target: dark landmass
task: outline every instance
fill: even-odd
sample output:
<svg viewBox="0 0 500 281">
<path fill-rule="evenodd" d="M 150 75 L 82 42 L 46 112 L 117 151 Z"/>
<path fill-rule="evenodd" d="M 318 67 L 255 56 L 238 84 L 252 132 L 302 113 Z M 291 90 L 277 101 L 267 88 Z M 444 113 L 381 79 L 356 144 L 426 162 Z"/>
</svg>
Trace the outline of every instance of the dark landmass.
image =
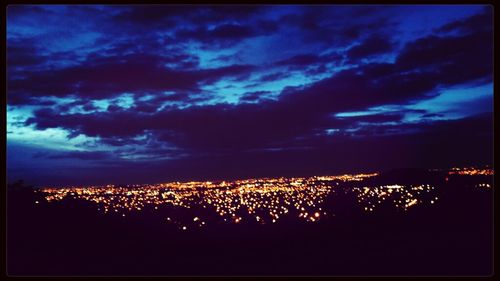
<svg viewBox="0 0 500 281">
<path fill-rule="evenodd" d="M 474 187 L 475 182 L 492 182 L 492 176 L 449 176 L 446 182 L 442 173 L 423 173 L 419 171 L 393 172 L 366 180 L 365 184 L 433 181 L 440 198 L 438 204 L 413 207 L 404 212 L 385 207 L 371 213 L 364 212 L 351 193 L 336 192 L 327 204 L 332 203 L 335 217 L 312 223 L 284 219 L 275 224 L 212 224 L 205 228 L 181 230 L 161 221 L 167 214 L 155 215 L 147 210 L 122 217 L 114 214 L 103 214 L 87 201 L 65 199 L 59 202 L 48 204 L 41 195 L 28 188 L 8 188 L 7 212 L 7 269 L 9 275 L 245 275 L 451 275 L 491 275 L 493 268 L 493 190 Z M 177 212 L 172 208 L 164 212 Z"/>
</svg>

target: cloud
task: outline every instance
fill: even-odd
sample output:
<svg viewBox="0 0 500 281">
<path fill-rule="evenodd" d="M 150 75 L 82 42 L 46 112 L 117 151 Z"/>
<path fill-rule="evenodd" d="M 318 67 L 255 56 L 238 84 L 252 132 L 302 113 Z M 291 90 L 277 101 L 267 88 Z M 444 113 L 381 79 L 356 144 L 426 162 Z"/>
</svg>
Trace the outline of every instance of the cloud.
<svg viewBox="0 0 500 281">
<path fill-rule="evenodd" d="M 471 33 L 480 31 L 484 31 L 491 32 L 493 28 L 493 12 L 490 6 L 484 9 L 484 12 L 467 18 L 448 23 L 441 27 L 436 30 L 439 32 L 446 32 L 457 31 L 463 34 L 466 33 Z"/>
<path fill-rule="evenodd" d="M 477 79 L 491 80 L 493 71 L 493 40 L 492 33 L 488 32 L 476 32 L 476 33 L 460 36 L 431 36 L 420 39 L 413 43 L 406 46 L 398 56 L 396 65 L 399 67 L 400 71 L 408 71 L 423 70 L 434 74 L 435 80 L 443 84 L 450 84 Z"/>
<path fill-rule="evenodd" d="M 344 65 L 345 61 L 344 56 L 336 52 L 331 52 L 326 54 L 321 55 L 313 54 L 300 54 L 292 56 L 291 57 L 274 62 L 274 65 L 278 67 L 286 67 L 290 71 L 295 71 L 302 72 L 308 76 L 312 76 L 329 72 L 332 67 Z M 283 78 L 290 76 L 290 73 L 285 71 L 280 73 Z M 273 74 L 262 77 L 260 81 L 267 81 Z M 279 75 L 277 73 L 273 75 Z"/>
<path fill-rule="evenodd" d="M 246 5 L 222 5 L 200 6 L 197 12 L 195 8 L 194 11 L 189 17 L 189 21 L 195 24 L 202 25 L 206 25 L 212 23 L 224 22 L 233 21 L 244 21 L 248 20 L 257 15 L 264 10 L 265 10 L 265 6 L 255 5 Z M 191 5 L 190 7 L 192 10 L 193 8 Z"/>
<path fill-rule="evenodd" d="M 382 114 L 373 114 L 360 116 L 346 117 L 338 118 L 342 120 L 350 121 L 351 124 L 354 121 L 360 123 L 358 122 L 371 123 L 377 123 L 394 122 L 398 122 L 402 120 L 405 114 L 401 113 L 390 113 L 384 114 L 386 113 Z"/>
<path fill-rule="evenodd" d="M 226 77 L 243 77 L 251 72 L 255 67 L 251 65 L 233 65 L 209 69 L 183 69 L 166 67 L 165 64 L 182 61 L 183 56 L 173 56 L 167 57 L 139 54 L 126 56 L 97 58 L 82 65 L 51 71 L 37 71 L 26 73 L 26 77 L 10 79 L 8 84 L 9 96 L 9 102 L 18 100 L 26 102 L 30 99 L 45 96 L 63 97 L 73 95 L 84 98 L 102 99 L 119 95 L 124 92 L 141 93 L 155 93 L 168 90 L 185 91 L 193 91 L 198 90 L 200 85 L 213 83 Z"/>
<path fill-rule="evenodd" d="M 320 63 L 324 63 L 337 62 L 342 59 L 342 56 L 334 53 L 335 54 L 330 54 L 321 56 L 314 54 L 304 54 L 296 55 L 287 59 L 281 60 L 275 63 L 276 65 L 281 66 L 294 66 L 305 67 L 310 66 L 314 64 Z"/>
<path fill-rule="evenodd" d="M 434 113 L 431 113 L 427 114 L 423 114 L 422 116 L 423 118 L 427 118 L 444 117 L 444 114 Z"/>
<path fill-rule="evenodd" d="M 253 102 L 258 101 L 261 99 L 265 99 L 267 94 L 273 93 L 269 91 L 257 91 L 255 92 L 248 92 L 244 93 L 243 97 L 240 98 L 240 100 L 244 101 L 248 101 Z"/>
<path fill-rule="evenodd" d="M 42 152 L 44 153 L 38 153 L 34 154 L 33 158 L 38 158 L 59 159 L 68 159 L 91 160 L 102 160 L 111 158 L 111 154 L 109 152 L 103 151 L 70 151 L 66 152 L 48 153 Z"/>
<path fill-rule="evenodd" d="M 337 126 L 346 126 L 345 121 L 332 117 L 334 113 L 360 110 L 378 105 L 395 104 L 405 104 L 421 99 L 425 99 L 437 94 L 434 90 L 438 87 L 450 86 L 482 78 L 487 80 L 491 75 L 490 63 L 491 55 L 483 51 L 491 47 L 491 42 L 485 34 L 480 33 L 461 36 L 429 36 L 407 44 L 396 59 L 395 63 L 370 63 L 341 71 L 329 77 L 308 85 L 283 90 L 277 100 L 262 100 L 257 104 L 246 103 L 237 105 L 220 104 L 192 106 L 185 108 L 168 107 L 153 113 L 154 104 L 138 104 L 135 108 L 89 114 L 63 114 L 49 110 L 37 110 L 34 117 L 27 120 L 26 125 L 35 125 L 37 129 L 60 127 L 77 134 L 107 138 L 131 138 L 150 131 L 157 140 L 168 142 L 193 151 L 220 151 L 262 148 L 316 133 L 323 130 Z M 198 70 L 192 83 L 196 84 L 198 80 L 215 81 L 227 75 L 248 74 L 252 67 L 238 65 L 209 70 Z M 365 118 L 364 122 L 396 122 L 402 118 L 398 115 L 377 115 L 351 119 L 351 127 Z M 130 85 L 134 87 L 153 87 L 155 80 L 151 80 L 132 83 L 123 79 L 119 86 Z M 307 63 L 317 61 L 318 57 L 311 56 L 294 57 L 288 62 Z M 243 95 L 243 100 L 256 100 L 261 93 Z M 471 54 L 484 52 L 471 60 Z M 171 81 L 178 83 L 182 75 Z"/>
<path fill-rule="evenodd" d="M 290 76 L 290 74 L 285 72 L 275 72 L 277 73 L 273 73 L 264 75 L 257 79 L 258 82 L 264 82 L 279 81 L 279 80 Z"/>
<path fill-rule="evenodd" d="M 350 48 L 347 52 L 347 56 L 352 60 L 356 61 L 360 59 L 369 57 L 375 55 L 383 54 L 392 51 L 394 47 L 392 43 L 387 38 L 380 36 L 372 36 L 359 44 L 355 46 Z"/>
<path fill-rule="evenodd" d="M 361 12 L 361 9 L 353 9 L 349 7 L 344 7 L 310 6 L 304 8 L 300 13 L 286 14 L 280 17 L 279 22 L 289 27 L 301 30 L 301 37 L 304 42 L 311 42 L 321 44 L 326 47 L 339 46 L 347 46 L 360 40 L 360 38 L 379 32 L 385 32 L 392 27 L 392 23 L 380 13 Z M 375 8 L 371 11 L 380 10 L 380 8 Z M 358 15 L 364 13 L 363 18 Z"/>
<path fill-rule="evenodd" d="M 194 28 L 182 28 L 175 33 L 175 38 L 178 40 L 186 40 L 204 43 L 206 47 L 210 48 L 219 47 L 227 47 L 246 39 L 267 34 L 275 30 L 269 24 L 267 25 L 259 26 L 262 28 L 255 28 L 252 26 L 240 24 L 222 24 L 210 29 L 205 26 L 202 26 Z"/>
<path fill-rule="evenodd" d="M 184 5 L 170 5 L 166 6 L 160 5 L 151 6 L 145 5 L 137 5 L 139 6 L 125 8 L 120 12 L 112 17 L 119 22 L 129 25 L 133 24 L 143 27 L 159 26 L 163 26 L 175 23 L 175 20 L 186 15 L 198 11 L 192 7 Z"/>
<path fill-rule="evenodd" d="M 47 58 L 46 56 L 38 54 L 38 50 L 33 46 L 31 41 L 28 40 L 24 43 L 23 40 L 9 40 L 9 43 L 7 47 L 7 64 L 9 68 L 18 67 L 36 66 L 41 64 L 45 62 Z"/>
<path fill-rule="evenodd" d="M 454 123 L 438 123 L 435 117 L 447 118 L 445 113 L 406 110 L 407 106 L 438 95 L 445 89 L 492 82 L 493 38 L 491 14 L 479 14 L 451 21 L 447 19 L 441 28 L 416 27 L 395 16 L 388 20 L 388 16 L 399 11 L 397 7 L 389 11 L 373 8 L 291 6 L 286 9 L 264 6 L 179 6 L 90 7 L 95 11 L 66 8 L 21 9 L 10 13 L 7 57 L 8 67 L 8 105 L 27 109 L 23 119 L 26 130 L 64 129 L 71 139 L 81 135 L 96 138 L 95 155 L 82 153 L 45 155 L 51 159 L 99 159 L 108 164 L 120 157 L 131 160 L 168 158 L 182 167 L 215 163 L 210 172 L 216 175 L 219 168 L 235 170 L 259 166 L 255 169 L 294 172 L 293 161 L 302 161 L 317 171 L 334 166 L 331 159 L 348 159 L 346 167 L 360 161 L 368 165 L 363 153 L 377 160 L 383 153 L 370 148 L 388 144 L 394 151 L 423 160 L 426 146 L 438 148 L 447 146 L 446 134 L 460 135 Z M 30 30 L 46 14 L 52 15 L 50 21 L 67 23 L 69 15 L 75 19 L 88 18 L 73 29 L 52 24 Z M 340 112 L 365 111 L 378 106 L 395 106 L 402 109 L 363 116 L 345 118 L 335 117 Z M 476 142 L 467 136 L 453 144 L 455 148 Z M 158 169 L 168 167 L 182 174 L 182 168 L 158 162 Z M 117 100 L 124 95 L 128 95 L 126 107 Z M 410 125 L 405 117 L 411 113 L 416 116 Z M 104 147 L 113 147 L 111 155 L 105 156 Z M 414 146 L 420 154 L 404 151 Z M 394 33 L 395 25 L 407 33 Z M 418 144 L 413 136 L 421 138 L 424 144 Z M 95 33 L 97 39 L 81 35 Z M 79 148 L 92 149 L 84 144 Z"/>
</svg>

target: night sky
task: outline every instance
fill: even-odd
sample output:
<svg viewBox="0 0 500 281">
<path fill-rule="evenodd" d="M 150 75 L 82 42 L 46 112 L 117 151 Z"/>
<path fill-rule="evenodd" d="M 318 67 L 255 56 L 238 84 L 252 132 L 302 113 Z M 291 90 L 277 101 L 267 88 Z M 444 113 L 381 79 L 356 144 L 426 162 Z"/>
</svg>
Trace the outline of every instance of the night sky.
<svg viewBox="0 0 500 281">
<path fill-rule="evenodd" d="M 36 185 L 123 183 L 142 183 L 175 180 L 225 179 L 270 176 L 318 175 L 412 167 L 436 168 L 463 165 L 491 164 L 493 160 L 493 36 L 492 7 L 479 5 L 425 6 L 60 6 L 11 6 L 7 8 L 7 173 L 9 182 L 21 179 Z"/>
</svg>

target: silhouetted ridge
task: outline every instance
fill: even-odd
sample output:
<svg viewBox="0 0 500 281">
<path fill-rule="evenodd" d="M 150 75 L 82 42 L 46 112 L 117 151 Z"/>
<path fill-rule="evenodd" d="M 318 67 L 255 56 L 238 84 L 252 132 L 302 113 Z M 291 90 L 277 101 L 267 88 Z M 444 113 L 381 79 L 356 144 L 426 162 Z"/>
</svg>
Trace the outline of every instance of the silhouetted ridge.
<svg viewBox="0 0 500 281">
<path fill-rule="evenodd" d="M 380 173 L 378 176 L 370 178 L 365 179 L 362 183 L 369 184 L 377 185 L 396 184 L 414 184 L 429 183 L 433 183 L 441 178 L 439 173 L 430 171 L 426 169 L 416 168 L 401 168 L 397 169 L 394 169 Z"/>
</svg>

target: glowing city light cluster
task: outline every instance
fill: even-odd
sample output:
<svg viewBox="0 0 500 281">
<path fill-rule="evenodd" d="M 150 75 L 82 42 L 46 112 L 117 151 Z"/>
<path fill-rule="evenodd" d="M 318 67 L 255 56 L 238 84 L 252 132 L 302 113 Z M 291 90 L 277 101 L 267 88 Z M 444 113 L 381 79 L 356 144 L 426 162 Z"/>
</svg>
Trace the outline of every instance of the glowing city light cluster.
<svg viewBox="0 0 500 281">
<path fill-rule="evenodd" d="M 387 185 L 375 187 L 362 187 L 360 188 L 356 187 L 352 189 L 356 194 L 358 203 L 362 204 L 365 211 L 372 212 L 379 206 L 386 203 L 395 207 L 398 209 L 406 211 L 409 208 L 424 203 L 435 204 L 439 197 L 432 194 L 436 187 L 427 184 L 406 186 L 394 184 L 396 185 Z"/>
<path fill-rule="evenodd" d="M 494 170 L 490 168 L 479 169 L 477 168 L 472 167 L 462 168 L 455 168 L 457 167 L 450 169 L 451 170 L 447 173 L 450 175 L 480 175 L 493 176 L 494 174 Z"/>
<path fill-rule="evenodd" d="M 492 185 L 491 185 L 487 183 L 478 183 L 480 184 L 476 184 L 476 187 L 484 189 L 488 189 L 492 188 Z"/>
<path fill-rule="evenodd" d="M 369 173 L 367 174 L 348 174 L 333 176 L 323 176 L 315 177 L 316 179 L 321 180 L 328 181 L 332 181 L 337 180 L 345 182 L 348 181 L 361 181 L 367 178 L 373 177 L 378 175 L 378 173 Z"/>
<path fill-rule="evenodd" d="M 250 221 L 261 224 L 274 223 L 287 216 L 292 216 L 308 222 L 316 222 L 328 214 L 322 206 L 326 197 L 334 191 L 333 187 L 339 186 L 339 182 L 359 181 L 365 178 L 376 176 L 376 172 L 371 174 L 363 174 L 331 176 L 318 176 L 306 178 L 270 178 L 215 182 L 178 182 L 155 184 L 116 186 L 112 185 L 80 187 L 75 186 L 62 188 L 50 187 L 40 189 L 48 202 L 59 201 L 65 198 L 82 199 L 96 204 L 99 210 L 104 212 L 118 213 L 125 217 L 127 212 L 143 210 L 149 208 L 156 210 L 162 205 L 187 209 L 200 209 L 199 214 L 193 217 L 192 223 L 202 227 L 207 224 L 206 210 L 210 210 L 212 214 L 226 222 L 238 223 Z M 178 225 L 182 230 L 188 227 L 180 223 L 178 219 L 173 216 L 167 218 L 166 221 Z"/>
<path fill-rule="evenodd" d="M 56 187 L 46 187 L 39 190 L 48 202 L 60 201 L 66 198 L 83 200 L 95 204 L 100 212 L 117 214 L 126 217 L 128 213 L 148 210 L 165 216 L 163 221 L 174 225 L 183 231 L 194 227 L 203 227 L 214 222 L 272 224 L 286 218 L 308 222 L 318 222 L 324 218 L 334 216 L 331 204 L 326 204 L 327 199 L 336 192 L 353 193 L 363 211 L 372 212 L 384 205 L 404 211 L 421 204 L 435 204 L 438 199 L 436 188 L 430 184 L 404 185 L 399 184 L 367 186 L 362 183 L 364 179 L 375 177 L 377 173 L 370 174 L 349 174 L 333 176 L 316 176 L 312 177 L 247 179 L 234 181 L 176 182 L 153 184 L 141 184 L 118 186 L 113 185 L 80 187 L 76 186 L 60 188 Z M 459 175 L 491 175 L 493 170 L 465 169 L 451 169 Z M 479 183 L 478 188 L 492 188 L 489 183 Z"/>
<path fill-rule="evenodd" d="M 318 221 L 321 215 L 327 215 L 320 206 L 323 204 L 324 200 L 329 193 L 333 191 L 332 186 L 332 182 L 316 177 L 310 178 L 300 178 L 256 179 L 240 181 L 235 182 L 236 187 L 231 189 L 222 190 L 218 189 L 207 189 L 201 191 L 201 198 L 204 198 L 202 205 L 206 208 L 213 208 L 224 220 L 239 223 L 246 217 L 251 217 L 252 220 L 263 224 L 268 222 L 275 223 L 281 218 L 291 213 L 298 213 L 298 217 L 307 221 Z"/>
</svg>

